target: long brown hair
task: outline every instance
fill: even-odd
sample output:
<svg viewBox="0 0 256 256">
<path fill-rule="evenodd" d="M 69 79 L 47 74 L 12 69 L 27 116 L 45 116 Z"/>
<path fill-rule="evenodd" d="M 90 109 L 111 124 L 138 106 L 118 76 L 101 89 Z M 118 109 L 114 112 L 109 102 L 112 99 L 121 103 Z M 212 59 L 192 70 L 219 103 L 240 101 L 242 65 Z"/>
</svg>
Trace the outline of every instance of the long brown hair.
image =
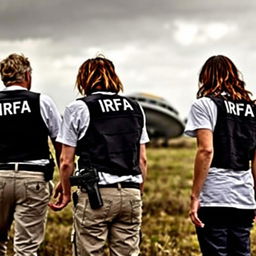
<svg viewBox="0 0 256 256">
<path fill-rule="evenodd" d="M 197 99 L 206 96 L 220 96 L 224 91 L 234 100 L 245 100 L 250 102 L 252 101 L 249 95 L 253 94 L 245 89 L 245 82 L 240 78 L 241 74 L 238 70 L 234 64 L 229 58 L 222 55 L 216 55 L 218 56 L 213 56 L 208 59 L 203 66 L 199 75 L 199 89 L 197 93 Z"/>
<path fill-rule="evenodd" d="M 89 95 L 91 92 L 99 90 L 108 91 L 117 93 L 123 90 L 122 84 L 115 71 L 115 67 L 111 61 L 99 55 L 98 57 L 91 59 L 86 60 L 80 67 L 78 73 L 76 81 L 76 86 L 82 95 Z"/>
</svg>

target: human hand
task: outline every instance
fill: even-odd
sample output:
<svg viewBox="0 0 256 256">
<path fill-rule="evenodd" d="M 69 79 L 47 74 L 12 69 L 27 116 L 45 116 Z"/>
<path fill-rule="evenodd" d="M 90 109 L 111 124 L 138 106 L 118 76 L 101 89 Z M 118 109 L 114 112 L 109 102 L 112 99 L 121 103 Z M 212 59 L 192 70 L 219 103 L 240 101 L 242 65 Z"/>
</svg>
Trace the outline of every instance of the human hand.
<svg viewBox="0 0 256 256">
<path fill-rule="evenodd" d="M 193 224 L 197 226 L 198 227 L 199 227 L 203 228 L 205 224 L 199 219 L 198 214 L 198 210 L 200 206 L 200 203 L 199 198 L 193 197 L 191 197 L 191 201 L 189 214 L 191 221 L 192 219 Z"/>
<path fill-rule="evenodd" d="M 53 197 L 57 200 L 56 201 L 55 203 L 49 203 L 48 205 L 51 209 L 55 211 L 59 211 L 63 209 L 71 200 L 71 195 L 69 194 L 63 194 L 63 189 L 61 183 L 59 182 L 56 186 L 55 188 Z"/>
<path fill-rule="evenodd" d="M 63 193 L 63 189 L 60 181 L 56 186 L 54 190 L 53 198 L 54 196 L 55 200 L 57 198 L 61 198 Z"/>
</svg>

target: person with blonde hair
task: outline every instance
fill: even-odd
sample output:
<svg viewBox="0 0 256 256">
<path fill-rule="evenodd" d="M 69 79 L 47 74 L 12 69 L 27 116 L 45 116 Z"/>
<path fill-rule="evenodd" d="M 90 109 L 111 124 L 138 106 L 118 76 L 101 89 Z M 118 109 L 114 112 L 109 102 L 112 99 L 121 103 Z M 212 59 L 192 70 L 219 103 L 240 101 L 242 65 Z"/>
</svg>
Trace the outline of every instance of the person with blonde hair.
<svg viewBox="0 0 256 256">
<path fill-rule="evenodd" d="M 43 242 L 47 210 L 47 205 L 50 199 L 52 187 L 49 181 L 52 179 L 54 167 L 48 144 L 48 138 L 51 138 L 56 151 L 55 152 L 58 159 L 60 152 L 60 146 L 55 140 L 61 124 L 61 117 L 52 99 L 48 96 L 30 91 L 31 85 L 31 73 L 32 71 L 29 60 L 24 55 L 12 54 L 0 62 L 0 70 L 1 78 L 5 86 L 4 90 L 0 91 L 0 198 L 0 255 L 4 256 L 7 252 L 8 233 L 14 220 L 14 255 L 25 256 L 37 255 L 40 244 Z"/>
<path fill-rule="evenodd" d="M 250 256 L 250 232 L 255 215 L 254 211 L 256 207 L 254 190 L 256 178 L 256 111 L 254 102 L 250 96 L 250 92 L 245 89 L 245 83 L 235 65 L 228 57 L 221 55 L 209 57 L 203 66 L 199 75 L 199 88 L 196 101 L 192 105 L 184 134 L 197 138 L 197 150 L 194 165 L 194 176 L 191 196 L 190 217 L 195 226 L 201 250 L 204 256 Z"/>
<path fill-rule="evenodd" d="M 146 151 L 145 144 L 149 141 L 145 126 L 145 119 L 143 111 L 138 103 L 128 98 L 117 94 L 124 89 L 115 71 L 113 62 L 100 56 L 84 62 L 79 69 L 76 82 L 76 87 L 83 96 L 66 107 L 64 114 L 62 126 L 57 140 L 63 144 L 60 163 L 61 182 L 56 188 L 55 197 L 58 197 L 56 202 L 49 206 L 54 210 L 60 210 L 66 206 L 71 199 L 71 185 L 78 185 L 78 191 L 73 194 L 74 208 L 74 222 L 73 251 L 74 255 L 103 255 L 107 240 L 111 255 L 139 255 L 140 230 L 142 215 L 142 203 L 141 194 L 147 171 Z M 71 177 L 75 168 L 75 154 L 78 158 L 78 171 Z"/>
</svg>

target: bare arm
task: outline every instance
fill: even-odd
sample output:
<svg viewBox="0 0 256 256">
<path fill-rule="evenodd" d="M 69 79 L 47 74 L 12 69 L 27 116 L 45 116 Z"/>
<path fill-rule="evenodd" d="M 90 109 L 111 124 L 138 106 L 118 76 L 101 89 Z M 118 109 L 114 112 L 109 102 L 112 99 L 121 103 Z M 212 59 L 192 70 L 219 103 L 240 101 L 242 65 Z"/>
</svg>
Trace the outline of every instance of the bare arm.
<svg viewBox="0 0 256 256">
<path fill-rule="evenodd" d="M 204 226 L 204 225 L 198 217 L 197 214 L 197 210 L 198 212 L 200 202 L 199 201 L 200 192 L 201 192 L 203 185 L 208 174 L 208 170 L 209 170 L 213 155 L 213 135 L 211 130 L 205 129 L 200 129 L 198 130 L 197 131 L 197 150 L 195 159 L 194 164 L 194 174 L 192 190 L 191 195 L 190 216 L 193 223 L 197 226 Z"/>
<path fill-rule="evenodd" d="M 58 168 L 60 165 L 60 161 L 59 163 L 61 151 L 62 146 L 63 145 L 55 140 L 57 138 L 52 139 L 54 138 L 51 138 L 51 141 L 55 150 L 55 158 L 57 162 Z"/>
<path fill-rule="evenodd" d="M 139 161 L 140 169 L 142 173 L 143 183 L 142 181 L 141 188 L 142 193 L 144 189 L 144 183 L 146 179 L 147 175 L 147 161 L 146 152 L 146 148 L 145 144 L 141 144 L 140 147 L 140 157 Z"/>
<path fill-rule="evenodd" d="M 71 200 L 71 188 L 69 180 L 69 177 L 73 174 L 75 166 L 74 164 L 75 156 L 75 147 L 68 146 L 66 145 L 62 145 L 62 150 L 60 158 L 60 176 L 62 192 L 59 196 L 56 203 L 48 205 L 54 210 L 57 211 L 63 209 Z"/>
</svg>

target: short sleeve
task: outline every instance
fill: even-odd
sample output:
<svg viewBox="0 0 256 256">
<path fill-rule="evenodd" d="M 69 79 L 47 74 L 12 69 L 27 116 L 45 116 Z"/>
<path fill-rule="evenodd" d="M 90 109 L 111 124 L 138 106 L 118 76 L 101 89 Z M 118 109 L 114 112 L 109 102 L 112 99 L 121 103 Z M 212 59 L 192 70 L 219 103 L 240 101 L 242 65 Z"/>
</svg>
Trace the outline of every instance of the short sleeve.
<svg viewBox="0 0 256 256">
<path fill-rule="evenodd" d="M 63 144 L 75 147 L 77 146 L 77 141 L 83 137 L 89 125 L 90 119 L 89 111 L 87 105 L 82 101 L 80 99 L 69 104 L 65 109 L 61 126 L 60 131 L 57 137 L 57 141 Z"/>
<path fill-rule="evenodd" d="M 187 123 L 185 129 L 185 134 L 189 136 L 194 137 L 196 136 L 196 130 L 201 129 L 208 129 L 212 131 L 214 131 L 215 125 L 216 125 L 217 115 L 217 107 L 215 103 L 209 98 L 205 97 L 198 99 L 192 104 L 188 117 Z"/>
<path fill-rule="evenodd" d="M 57 109 L 56 105 L 55 104 L 52 99 L 48 96 L 43 94 L 40 94 L 40 109 L 41 115 L 49 131 L 49 134 L 51 138 L 56 138 L 60 128 L 61 122 L 61 116 Z"/>
</svg>

